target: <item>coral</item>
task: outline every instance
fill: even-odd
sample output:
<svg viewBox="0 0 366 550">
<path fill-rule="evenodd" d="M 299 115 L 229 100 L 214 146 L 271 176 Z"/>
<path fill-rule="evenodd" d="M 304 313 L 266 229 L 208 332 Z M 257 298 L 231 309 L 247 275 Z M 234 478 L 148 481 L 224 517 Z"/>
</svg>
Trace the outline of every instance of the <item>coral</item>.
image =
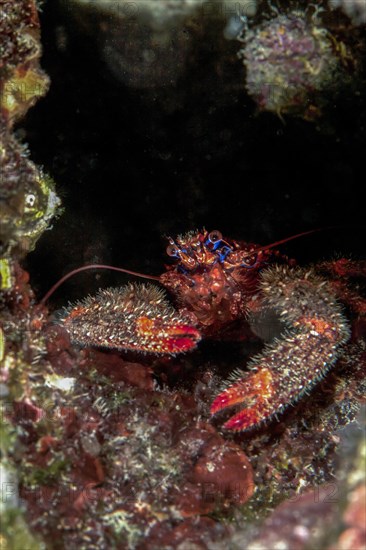
<svg viewBox="0 0 366 550">
<path fill-rule="evenodd" d="M 60 204 L 60 200 L 56 194 L 53 181 L 29 159 L 29 154 L 25 147 L 19 144 L 4 123 L 0 128 L 0 160 L 1 180 L 0 211 L 2 220 L 0 233 L 1 247 L 1 254 L 8 257 L 10 255 L 21 257 L 27 252 L 33 249 L 38 239 L 48 227 L 52 218 L 57 214 Z"/>
<path fill-rule="evenodd" d="M 22 451 L 19 439 L 21 428 L 13 423 L 10 418 L 14 402 L 24 393 L 28 378 L 27 369 L 29 370 L 31 361 L 40 356 L 44 348 L 39 332 L 30 328 L 30 320 L 27 316 L 27 312 L 33 297 L 27 284 L 28 276 L 19 267 L 8 261 L 3 260 L 2 273 L 7 272 L 7 277 L 2 279 L 2 283 L 0 301 L 2 326 L 1 331 L 1 341 L 2 351 L 0 359 L 0 448 L 1 463 L 0 465 L 1 493 L 0 507 L 2 516 L 0 540 L 2 548 L 26 548 L 34 549 L 42 547 L 42 543 L 36 534 L 32 534 L 24 518 L 24 510 L 19 497 L 19 472 L 15 462 L 14 457 Z"/>
<path fill-rule="evenodd" d="M 32 0 L 22 0 L 18 2 L 1 2 L 0 29 L 0 50 L 1 56 L 0 75 L 0 211 L 2 220 L 0 234 L 0 255 L 6 257 L 15 256 L 19 258 L 34 247 L 37 240 L 49 225 L 50 221 L 57 212 L 60 202 L 55 192 L 53 181 L 31 162 L 26 147 L 20 145 L 12 134 L 13 125 L 38 99 L 46 93 L 49 83 L 48 78 L 39 66 L 41 51 L 39 39 L 39 26 L 36 5 Z"/>
<path fill-rule="evenodd" d="M 41 53 L 39 38 L 39 24 L 36 3 L 32 0 L 20 0 L 16 2 L 10 2 L 6 0 L 1 0 L 0 5 L 0 91 L 0 111 L 2 116 L 11 123 L 23 116 L 30 107 L 47 92 L 49 84 L 48 76 L 39 68 L 39 60 Z"/>
<path fill-rule="evenodd" d="M 345 61 L 351 59 L 351 54 L 343 42 L 323 26 L 318 16 L 297 10 L 279 14 L 245 30 L 242 37 L 243 45 L 240 55 L 246 68 L 246 89 L 261 110 L 269 111 L 280 115 L 288 113 L 306 118 L 312 118 L 318 115 L 326 101 L 327 96 L 343 85 L 346 78 Z"/>
<path fill-rule="evenodd" d="M 37 240 L 49 226 L 50 221 L 57 211 L 60 201 L 55 192 L 53 181 L 31 162 L 26 146 L 19 144 L 12 132 L 14 125 L 40 97 L 46 93 L 49 85 L 49 79 L 39 66 L 41 52 L 39 26 L 36 3 L 31 0 L 12 2 L 0 0 L 0 214 L 1 218 L 0 235 L 0 296 L 1 318 L 0 339 L 0 396 L 1 492 L 2 532 L 0 536 L 1 548 L 40 548 L 44 545 L 36 536 L 31 534 L 25 521 L 18 490 L 19 474 L 14 458 L 20 451 L 19 436 L 22 428 L 11 423 L 11 409 L 22 395 L 35 415 L 38 409 L 25 397 L 32 360 L 37 362 L 45 350 L 39 330 L 40 325 L 36 318 L 31 319 L 28 314 L 34 297 L 27 284 L 29 276 L 20 269 L 15 260 L 23 257 L 28 251 L 33 249 Z M 27 422 L 35 420 L 34 414 Z"/>
</svg>

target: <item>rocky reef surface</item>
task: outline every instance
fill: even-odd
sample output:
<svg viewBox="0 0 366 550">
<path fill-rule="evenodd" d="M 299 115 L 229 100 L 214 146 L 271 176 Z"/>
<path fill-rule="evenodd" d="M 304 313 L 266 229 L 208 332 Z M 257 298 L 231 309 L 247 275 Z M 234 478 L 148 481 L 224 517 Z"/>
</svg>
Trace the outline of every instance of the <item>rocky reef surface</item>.
<svg viewBox="0 0 366 550">
<path fill-rule="evenodd" d="M 208 409 L 228 373 L 259 347 L 260 343 L 207 342 L 196 353 L 170 359 L 74 347 L 66 331 L 57 322 L 56 302 L 44 305 L 39 298 L 42 285 L 36 271 L 61 261 L 65 272 L 73 261 L 88 261 L 106 256 L 114 239 L 99 224 L 99 217 L 82 216 L 83 206 L 95 191 L 90 183 L 85 188 L 80 175 L 92 173 L 98 163 L 95 151 L 73 155 L 75 128 L 82 126 L 84 144 L 88 133 L 78 118 L 80 106 L 71 115 L 77 122 L 68 129 L 53 110 L 36 130 L 31 108 L 47 91 L 51 82 L 40 66 L 41 51 L 38 6 L 32 0 L 0 1 L 0 49 L 1 275 L 0 392 L 1 498 L 2 526 L 0 544 L 4 549 L 71 548 L 201 549 L 230 548 L 302 550 L 311 547 L 352 550 L 365 547 L 365 328 L 364 318 L 353 316 L 353 335 L 344 358 L 316 389 L 275 421 L 250 434 L 231 435 L 221 430 L 220 419 L 211 422 Z M 249 162 L 245 145 L 234 145 L 228 120 L 218 134 L 210 121 L 206 127 L 188 102 L 183 113 L 191 113 L 183 140 L 174 132 L 179 152 L 169 149 L 161 116 L 171 117 L 172 127 L 182 114 L 179 105 L 187 103 L 191 93 L 201 96 L 200 110 L 222 100 L 221 108 L 230 114 L 238 89 L 251 102 L 250 128 L 260 126 L 258 111 L 266 111 L 283 127 L 282 117 L 293 116 L 311 126 L 328 113 L 330 96 L 341 103 L 339 88 L 345 86 L 351 99 L 360 95 L 363 10 L 354 3 L 320 4 L 326 15 L 305 12 L 304 3 L 292 3 L 288 11 L 277 13 L 260 2 L 243 5 L 238 17 L 236 3 L 160 0 L 125 2 L 59 2 L 62 23 L 53 24 L 57 52 L 69 52 L 72 31 L 83 37 L 94 56 L 109 72 L 96 96 L 107 82 L 118 81 L 113 113 L 121 92 L 133 99 L 138 89 L 145 114 L 158 112 L 137 127 L 142 136 L 152 121 L 157 144 L 149 148 L 150 170 L 173 157 L 184 158 L 187 139 L 199 140 L 199 155 L 206 163 L 234 152 L 240 176 Z M 185 195 L 190 200 L 185 222 L 218 215 L 217 203 L 211 203 L 209 212 L 201 205 L 205 188 L 185 177 Z M 69 225 L 68 197 L 65 191 L 65 225 L 60 233 L 50 227 L 61 213 L 57 190 L 70 163 L 74 188 L 67 191 L 79 205 Z M 130 244 L 134 237 L 128 210 L 133 210 L 135 218 L 147 213 L 160 189 L 143 187 L 136 202 L 123 208 L 125 238 Z M 114 136 L 101 131 L 107 106 L 98 99 L 87 119 L 112 149 Z M 279 95 L 266 93 L 275 76 L 267 72 L 288 54 L 290 59 L 278 77 Z M 36 257 L 37 270 L 28 255 L 43 236 L 50 244 L 45 255 Z M 171 231 L 171 212 L 154 220 L 154 232 Z M 174 169 L 170 166 L 166 206 L 175 202 Z M 211 68 L 220 85 L 206 94 L 205 70 Z M 56 139 L 56 156 L 43 167 L 42 153 Z M 259 225 L 270 211 L 259 203 L 253 207 Z M 295 81 L 296 91 L 283 95 L 284 79 Z M 123 148 L 112 155 L 125 158 L 132 133 L 128 133 Z M 107 171 L 102 190 L 108 189 L 108 162 L 104 162 L 98 177 Z M 216 200 L 230 203 L 229 185 Z M 84 83 L 84 99 L 93 87 L 94 77 Z M 333 133 L 334 121 L 323 127 L 325 137 Z M 188 199 L 179 194 L 178 202 L 185 213 Z M 191 92 L 190 83 L 203 77 L 197 91 Z M 64 94 L 68 94 L 68 72 L 63 72 Z M 308 32 L 308 42 L 299 40 L 298 29 Z M 355 276 L 354 284 L 361 293 L 363 283 Z M 129 174 L 138 174 L 136 158 Z M 123 246 L 122 257 L 128 257 L 130 246 Z M 78 238 L 76 226 L 83 227 L 83 239 Z M 90 280 L 79 283 L 88 293 Z M 100 181 L 95 208 L 99 213 Z M 30 141 L 32 154 L 24 143 L 24 135 Z M 79 91 L 76 85 L 70 94 L 77 99 Z M 68 59 L 67 67 L 72 68 L 74 52 Z M 108 216 L 117 224 L 112 206 Z M 149 253 L 140 246 L 135 255 Z M 249 106 L 241 111 L 244 122 Z"/>
</svg>

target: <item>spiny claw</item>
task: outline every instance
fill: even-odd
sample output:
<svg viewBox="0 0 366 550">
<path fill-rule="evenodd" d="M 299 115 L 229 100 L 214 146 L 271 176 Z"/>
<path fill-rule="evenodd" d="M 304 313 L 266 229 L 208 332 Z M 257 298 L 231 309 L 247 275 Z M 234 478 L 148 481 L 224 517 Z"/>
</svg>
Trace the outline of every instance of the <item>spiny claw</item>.
<svg viewBox="0 0 366 550">
<path fill-rule="evenodd" d="M 324 281 L 316 276 L 312 270 L 294 269 L 287 266 L 278 266 L 262 272 L 261 289 L 265 306 L 274 311 L 285 325 L 286 329 L 280 336 L 265 346 L 261 354 L 252 360 L 249 367 L 256 370 L 238 379 L 215 399 L 211 409 L 212 414 L 228 407 L 242 403 L 244 408 L 234 416 L 225 424 L 225 428 L 235 431 L 243 431 L 256 426 L 283 411 L 286 406 L 294 403 L 317 384 L 335 363 L 342 345 L 346 343 L 350 336 L 349 326 L 334 295 L 327 290 Z"/>
<path fill-rule="evenodd" d="M 150 353 L 169 354 L 181 353 L 192 350 L 202 338 L 191 317 L 174 310 L 168 303 L 162 290 L 152 285 L 135 285 L 130 284 L 125 287 L 100 290 L 96 296 L 92 296 L 65 310 L 63 316 L 60 320 L 68 332 L 73 343 L 85 346 L 94 346 L 122 350 L 131 350 Z"/>
<path fill-rule="evenodd" d="M 234 431 L 244 431 L 258 424 L 265 419 L 268 415 L 266 404 L 269 402 L 275 391 L 272 373 L 267 368 L 261 368 L 257 371 L 247 375 L 230 386 L 217 396 L 212 405 L 210 412 L 213 415 L 222 410 L 240 404 L 246 405 L 244 409 L 240 411 L 232 417 L 224 424 L 224 428 Z"/>
</svg>

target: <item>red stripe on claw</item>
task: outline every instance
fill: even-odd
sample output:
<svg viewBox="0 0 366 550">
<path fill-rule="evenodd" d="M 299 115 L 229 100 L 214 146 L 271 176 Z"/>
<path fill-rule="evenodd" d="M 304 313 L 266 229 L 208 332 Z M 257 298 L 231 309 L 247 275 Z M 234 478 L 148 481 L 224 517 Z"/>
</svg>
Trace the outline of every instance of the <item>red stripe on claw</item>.
<svg viewBox="0 0 366 550">
<path fill-rule="evenodd" d="M 186 326 L 170 328 L 167 332 L 167 336 L 164 343 L 167 353 L 179 353 L 189 351 L 196 347 L 201 338 L 201 335 L 199 331 L 193 327 L 188 325 Z"/>
<path fill-rule="evenodd" d="M 222 410 L 232 406 L 242 404 L 244 408 L 225 423 L 224 427 L 233 431 L 242 431 L 250 428 L 258 424 L 268 416 L 267 406 L 275 392 L 275 388 L 273 384 L 273 374 L 266 368 L 259 368 L 259 370 L 248 374 L 246 378 L 240 379 L 216 397 L 211 407 L 211 414 L 213 415 Z"/>
<path fill-rule="evenodd" d="M 232 417 L 224 424 L 223 428 L 233 431 L 242 431 L 246 430 L 259 423 L 262 419 L 258 413 L 253 409 L 244 409 Z"/>
<path fill-rule="evenodd" d="M 212 404 L 210 409 L 211 415 L 213 415 L 222 410 L 228 407 L 238 404 L 242 403 L 249 394 L 247 385 L 245 381 L 241 380 L 228 388 L 221 393 L 217 396 Z"/>
</svg>

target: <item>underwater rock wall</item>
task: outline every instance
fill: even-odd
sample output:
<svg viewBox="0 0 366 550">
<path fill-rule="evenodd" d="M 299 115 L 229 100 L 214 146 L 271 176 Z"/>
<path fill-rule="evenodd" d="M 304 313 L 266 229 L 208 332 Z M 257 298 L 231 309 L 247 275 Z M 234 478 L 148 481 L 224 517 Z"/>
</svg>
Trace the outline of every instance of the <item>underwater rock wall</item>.
<svg viewBox="0 0 366 550">
<path fill-rule="evenodd" d="M 0 2 L 1 96 L 1 293 L 0 374 L 3 532 L 0 541 L 7 548 L 187 548 L 254 548 L 278 545 L 293 550 L 321 544 L 329 550 L 340 545 L 349 550 L 363 544 L 365 533 L 362 525 L 365 447 L 363 441 L 365 381 L 364 321 L 354 314 L 354 334 L 338 367 L 314 391 L 279 420 L 250 435 L 231 436 L 209 418 L 209 405 L 222 387 L 223 379 L 261 346 L 256 342 L 205 342 L 194 356 L 153 358 L 72 346 L 69 334 L 53 320 L 54 303 L 40 303 L 40 271 L 47 287 L 59 276 L 75 266 L 119 252 L 118 261 L 149 267 L 165 263 L 151 254 L 150 242 L 157 235 L 203 223 L 222 222 L 239 234 L 259 227 L 273 242 L 273 229 L 283 218 L 285 231 L 294 233 L 294 222 L 314 224 L 314 210 L 301 209 L 304 195 L 324 223 L 323 195 L 336 220 L 347 220 L 347 193 L 354 183 L 347 157 L 319 156 L 313 166 L 304 142 L 315 141 L 312 153 L 329 139 L 341 142 L 337 152 L 347 151 L 346 139 L 331 116 L 334 96 L 345 85 L 348 102 L 363 96 L 359 76 L 364 48 L 360 35 L 363 16 L 357 2 L 332 2 L 332 12 L 314 14 L 303 2 L 279 3 L 277 12 L 266 2 L 246 2 L 238 8 L 238 2 L 201 2 L 197 0 L 79 1 L 57 3 L 57 16 L 49 4 L 44 6 L 55 42 L 44 42 L 55 54 L 50 67 L 54 87 L 36 115 L 27 112 L 50 87 L 49 77 L 40 69 L 41 46 L 37 6 L 31 1 Z M 71 35 L 90 46 L 89 65 L 82 68 Z M 102 283 L 93 271 L 89 280 L 76 281 L 81 296 Z M 66 208 L 57 228 L 50 228 L 60 210 L 60 200 L 48 172 L 52 173 Z M 295 140 L 302 141 L 293 165 L 291 148 L 280 156 L 281 146 Z M 327 175 L 315 195 L 311 195 L 311 179 L 323 171 Z M 24 131 L 31 141 L 31 154 L 21 140 Z M 285 185 L 282 165 L 287 165 L 291 183 Z M 328 166 L 340 163 L 338 180 Z M 362 291 L 360 262 L 355 286 Z M 66 306 L 70 296 L 65 290 L 59 301 Z M 60 51 L 67 61 L 59 70 Z M 32 152 L 46 169 L 31 161 Z M 299 195 L 298 209 L 290 197 Z M 274 95 L 266 92 L 277 83 Z M 289 141 L 280 141 L 288 130 Z"/>
</svg>

